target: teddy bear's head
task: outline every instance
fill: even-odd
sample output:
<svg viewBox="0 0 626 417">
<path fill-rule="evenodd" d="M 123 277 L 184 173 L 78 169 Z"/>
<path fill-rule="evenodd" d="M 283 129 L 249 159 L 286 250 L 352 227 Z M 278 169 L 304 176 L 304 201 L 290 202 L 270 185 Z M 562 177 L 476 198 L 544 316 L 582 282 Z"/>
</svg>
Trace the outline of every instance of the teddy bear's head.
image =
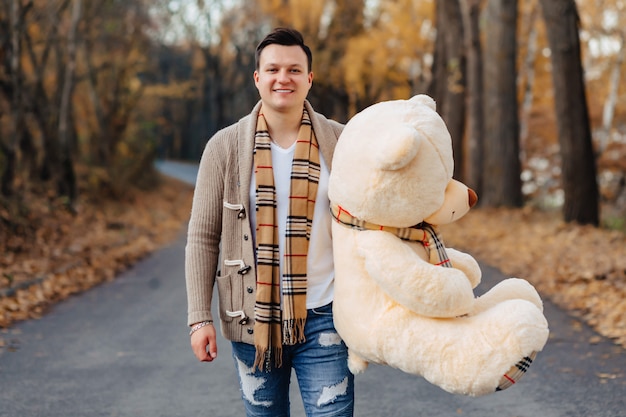
<svg viewBox="0 0 626 417">
<path fill-rule="evenodd" d="M 434 100 L 427 95 L 418 95 L 408 100 L 385 101 L 371 106 L 354 116 L 347 124 L 340 137 L 335 150 L 329 188 L 329 196 L 331 203 L 338 205 L 355 217 L 374 224 L 403 228 L 413 226 L 424 221 L 436 225 L 449 223 L 463 216 L 477 200 L 476 194 L 461 183 L 452 179 L 454 165 L 451 138 L 446 125 L 437 112 Z"/>
</svg>

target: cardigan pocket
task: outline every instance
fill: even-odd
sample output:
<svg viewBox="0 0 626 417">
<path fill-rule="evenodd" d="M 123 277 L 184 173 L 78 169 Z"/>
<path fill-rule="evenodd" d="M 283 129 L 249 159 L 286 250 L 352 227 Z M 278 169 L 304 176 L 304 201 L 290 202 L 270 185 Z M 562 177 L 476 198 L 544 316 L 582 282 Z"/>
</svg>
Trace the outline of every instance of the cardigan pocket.
<svg viewBox="0 0 626 417">
<path fill-rule="evenodd" d="M 217 277 L 219 314 L 222 321 L 227 322 L 231 322 L 235 319 L 240 320 L 243 313 L 243 290 L 242 281 L 238 274 L 229 274 L 218 278 Z"/>
</svg>

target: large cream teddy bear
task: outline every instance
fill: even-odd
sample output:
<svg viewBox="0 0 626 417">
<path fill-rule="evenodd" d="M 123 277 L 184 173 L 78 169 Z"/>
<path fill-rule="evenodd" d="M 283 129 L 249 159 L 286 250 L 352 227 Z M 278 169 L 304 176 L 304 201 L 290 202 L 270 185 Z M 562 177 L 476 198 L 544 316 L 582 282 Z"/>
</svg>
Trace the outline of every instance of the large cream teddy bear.
<svg viewBox="0 0 626 417">
<path fill-rule="evenodd" d="M 385 364 L 409 373 L 419 375 L 448 392 L 476 396 L 494 392 L 509 387 L 522 376 L 536 355 L 545 345 L 549 332 L 539 295 L 527 281 L 515 278 L 506 279 L 477 299 L 473 292 L 481 277 L 480 267 L 470 255 L 444 246 L 437 234 L 436 226 L 452 222 L 463 216 L 476 201 L 476 193 L 453 178 L 453 160 L 451 140 L 447 127 L 435 110 L 435 103 L 429 96 L 419 95 L 407 100 L 388 101 L 376 104 L 355 115 L 348 123 L 339 139 L 332 162 L 329 193 L 334 220 L 332 227 L 335 267 L 334 319 L 337 330 L 349 348 L 349 368 L 355 374 L 363 372 L 369 362 Z"/>
</svg>

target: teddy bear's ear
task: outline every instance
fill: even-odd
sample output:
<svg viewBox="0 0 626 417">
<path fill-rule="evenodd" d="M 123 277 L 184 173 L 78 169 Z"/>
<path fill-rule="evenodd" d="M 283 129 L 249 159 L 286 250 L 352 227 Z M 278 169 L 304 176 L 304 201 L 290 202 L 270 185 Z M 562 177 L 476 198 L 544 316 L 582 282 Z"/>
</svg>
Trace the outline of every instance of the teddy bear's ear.
<svg viewBox="0 0 626 417">
<path fill-rule="evenodd" d="M 401 125 L 390 126 L 380 138 L 377 144 L 378 150 L 375 157 L 380 169 L 390 171 L 397 170 L 408 164 L 416 155 L 419 149 L 421 141 L 421 136 L 414 127 L 406 124 L 399 124 Z"/>
<path fill-rule="evenodd" d="M 409 101 L 411 103 L 419 104 L 428 106 L 429 107 L 434 111 L 436 111 L 436 104 L 435 100 L 431 97 L 427 95 L 421 94 L 412 97 Z"/>
</svg>

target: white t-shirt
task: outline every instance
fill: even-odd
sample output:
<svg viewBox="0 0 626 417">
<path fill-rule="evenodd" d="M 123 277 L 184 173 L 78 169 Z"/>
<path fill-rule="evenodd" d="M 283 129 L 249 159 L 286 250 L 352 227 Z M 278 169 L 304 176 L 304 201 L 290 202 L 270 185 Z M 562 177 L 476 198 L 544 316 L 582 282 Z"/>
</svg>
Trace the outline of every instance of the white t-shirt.
<svg viewBox="0 0 626 417">
<path fill-rule="evenodd" d="M 321 171 L 318 187 L 307 260 L 307 309 L 321 307 L 331 302 L 333 298 L 333 289 L 334 269 L 331 232 L 331 217 L 329 209 L 328 188 L 329 171 L 320 152 Z M 277 202 L 277 217 L 279 238 L 280 269 L 282 274 L 286 229 L 286 223 L 288 215 L 292 164 L 295 151 L 295 143 L 286 150 L 271 142 L 272 163 Z M 250 205 L 251 209 L 250 218 L 254 242 L 256 242 L 256 212 L 255 208 L 256 192 L 256 179 L 253 169 L 250 191 Z"/>
</svg>

